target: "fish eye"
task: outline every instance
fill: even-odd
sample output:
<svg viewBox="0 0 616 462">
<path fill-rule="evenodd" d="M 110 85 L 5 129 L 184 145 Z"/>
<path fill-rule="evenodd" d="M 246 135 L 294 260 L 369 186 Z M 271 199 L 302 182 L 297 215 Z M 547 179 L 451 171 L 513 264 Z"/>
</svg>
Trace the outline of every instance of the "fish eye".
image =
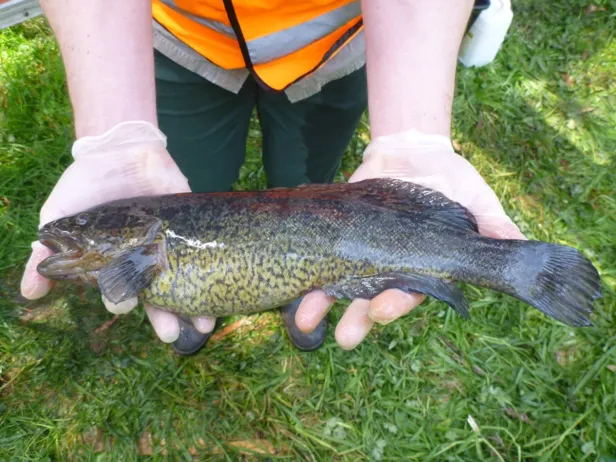
<svg viewBox="0 0 616 462">
<path fill-rule="evenodd" d="M 79 225 L 83 225 L 87 224 L 88 220 L 88 218 L 86 214 L 81 214 L 76 217 L 76 223 Z"/>
</svg>

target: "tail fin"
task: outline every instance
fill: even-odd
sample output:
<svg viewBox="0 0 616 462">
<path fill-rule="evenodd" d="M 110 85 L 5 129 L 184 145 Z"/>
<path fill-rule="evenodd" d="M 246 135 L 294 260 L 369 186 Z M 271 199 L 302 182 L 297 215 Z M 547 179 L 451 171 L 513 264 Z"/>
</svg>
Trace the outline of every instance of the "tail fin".
<svg viewBox="0 0 616 462">
<path fill-rule="evenodd" d="M 574 248 L 558 245 L 532 241 L 521 247 L 518 261 L 509 270 L 515 271 L 516 291 L 514 296 L 526 302 L 548 315 L 570 326 L 578 327 L 592 325 L 589 316 L 594 310 L 593 301 L 601 296 L 601 284 L 598 272 L 589 260 Z M 531 270 L 539 265 L 537 272 Z"/>
</svg>

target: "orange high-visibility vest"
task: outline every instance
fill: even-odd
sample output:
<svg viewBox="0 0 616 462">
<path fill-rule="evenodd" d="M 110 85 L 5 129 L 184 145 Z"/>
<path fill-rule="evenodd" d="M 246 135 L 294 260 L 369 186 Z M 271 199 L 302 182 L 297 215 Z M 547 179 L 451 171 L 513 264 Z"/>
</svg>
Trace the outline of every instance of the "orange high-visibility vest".
<svg viewBox="0 0 616 462">
<path fill-rule="evenodd" d="M 318 69 L 330 59 L 363 28 L 360 0 L 153 0 L 153 18 L 181 41 L 215 64 L 225 69 L 247 68 L 262 86 L 275 90 L 282 90 Z"/>
</svg>

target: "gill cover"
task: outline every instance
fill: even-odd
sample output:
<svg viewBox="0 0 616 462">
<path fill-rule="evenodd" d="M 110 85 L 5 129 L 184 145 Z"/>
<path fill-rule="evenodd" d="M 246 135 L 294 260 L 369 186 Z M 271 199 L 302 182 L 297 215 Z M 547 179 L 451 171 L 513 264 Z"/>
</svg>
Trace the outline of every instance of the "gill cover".
<svg viewBox="0 0 616 462">
<path fill-rule="evenodd" d="M 154 278 L 159 274 L 163 267 L 162 256 L 159 252 L 161 244 L 155 241 L 162 227 L 162 220 L 151 217 L 132 217 L 139 220 L 143 227 L 143 235 L 136 241 L 141 241 L 115 255 L 111 261 L 101 268 L 98 277 L 98 286 L 105 298 L 115 304 L 137 296 L 141 290 L 147 288 Z"/>
</svg>

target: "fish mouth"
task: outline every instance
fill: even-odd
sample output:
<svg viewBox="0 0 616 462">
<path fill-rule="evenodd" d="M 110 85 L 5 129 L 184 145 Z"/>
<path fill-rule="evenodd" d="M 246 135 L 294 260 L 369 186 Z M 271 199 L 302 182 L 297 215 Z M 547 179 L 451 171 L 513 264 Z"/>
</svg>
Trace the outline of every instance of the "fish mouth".
<svg viewBox="0 0 616 462">
<path fill-rule="evenodd" d="M 87 271 L 84 267 L 84 247 L 81 240 L 73 235 L 56 230 L 43 229 L 38 232 L 38 238 L 39 242 L 54 252 L 54 254 L 40 262 L 37 267 L 37 272 L 46 278 L 59 280 L 72 278 L 76 275 Z"/>
<path fill-rule="evenodd" d="M 63 254 L 68 257 L 79 257 L 82 253 L 83 246 L 81 240 L 71 234 L 60 233 L 44 229 L 38 232 L 38 239 L 40 243 L 44 245 L 57 254 Z"/>
</svg>

